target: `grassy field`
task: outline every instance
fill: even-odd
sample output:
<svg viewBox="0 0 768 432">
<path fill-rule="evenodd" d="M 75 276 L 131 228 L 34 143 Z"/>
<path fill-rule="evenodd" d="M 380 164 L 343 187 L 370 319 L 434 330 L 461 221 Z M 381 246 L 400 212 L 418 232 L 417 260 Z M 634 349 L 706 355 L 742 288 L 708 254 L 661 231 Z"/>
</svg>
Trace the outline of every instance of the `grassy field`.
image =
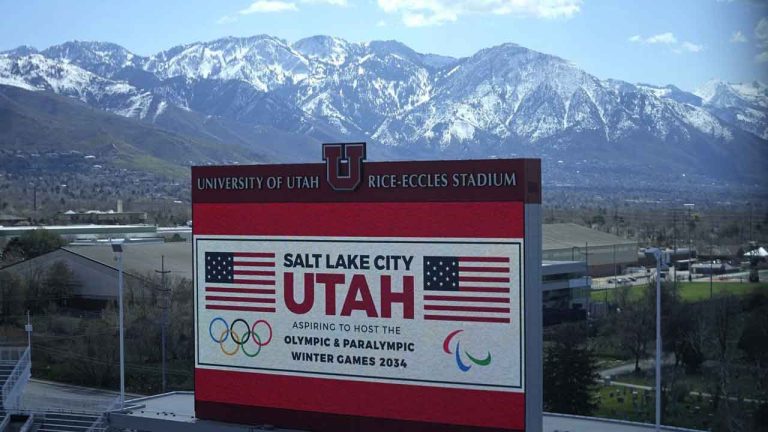
<svg viewBox="0 0 768 432">
<path fill-rule="evenodd" d="M 602 385 L 599 390 L 599 407 L 594 416 L 601 417 L 640 422 L 648 422 L 653 421 L 654 411 L 654 400 L 645 395 L 651 393 L 640 390 L 635 390 L 633 395 L 633 390 L 625 387 L 621 387 L 613 385 Z"/>
<path fill-rule="evenodd" d="M 613 385 L 602 385 L 599 389 L 599 407 L 593 416 L 647 423 L 652 423 L 655 417 L 654 396 L 652 391 L 635 389 Z M 709 401 L 702 397 L 688 396 L 678 403 L 669 407 L 663 423 L 667 425 L 692 428 L 706 430 L 711 422 L 712 414 L 707 412 Z"/>
<path fill-rule="evenodd" d="M 718 384 L 718 378 L 716 366 L 704 366 L 702 374 L 690 375 L 681 374 L 677 379 L 678 384 L 684 387 L 689 391 L 705 393 L 712 393 Z M 754 381 L 754 376 L 747 370 L 741 368 L 729 377 L 730 381 L 731 391 L 746 399 L 761 400 L 765 399 L 766 395 L 762 394 L 757 388 Z M 655 375 L 653 370 L 645 370 L 642 374 L 638 376 L 633 373 L 627 373 L 613 377 L 614 383 L 625 383 L 646 386 L 655 386 Z M 673 370 L 673 366 L 664 365 L 662 376 L 666 379 L 672 376 Z"/>
<path fill-rule="evenodd" d="M 768 294 L 768 283 L 764 282 L 758 283 L 746 283 L 713 282 L 712 287 L 712 295 L 725 294 L 729 294 L 739 296 L 744 296 L 759 291 Z M 708 281 L 706 282 L 678 282 L 678 288 L 681 299 L 687 302 L 694 302 L 710 299 L 710 285 Z M 613 301 L 617 290 L 611 289 L 606 290 L 591 290 L 591 299 L 594 301 L 604 301 L 607 295 L 608 301 Z M 635 286 L 629 288 L 629 295 L 631 299 L 637 299 L 642 297 L 644 291 L 648 289 L 647 285 Z"/>
</svg>

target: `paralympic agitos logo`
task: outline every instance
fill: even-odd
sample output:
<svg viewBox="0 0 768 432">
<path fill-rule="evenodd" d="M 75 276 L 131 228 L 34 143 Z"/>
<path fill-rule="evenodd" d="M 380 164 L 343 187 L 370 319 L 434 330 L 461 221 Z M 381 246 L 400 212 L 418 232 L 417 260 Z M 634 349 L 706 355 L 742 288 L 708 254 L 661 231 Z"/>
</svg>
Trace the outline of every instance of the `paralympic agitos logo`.
<svg viewBox="0 0 768 432">
<path fill-rule="evenodd" d="M 475 357 L 465 350 L 463 352 L 464 356 L 466 356 L 470 363 L 466 363 L 462 358 L 461 342 L 456 337 L 464 331 L 462 330 L 455 330 L 447 335 L 443 343 L 443 350 L 446 354 L 450 354 L 454 355 L 457 366 L 462 372 L 466 372 L 470 370 L 473 365 L 482 366 L 487 366 L 491 364 L 492 358 L 490 351 L 488 351 L 486 357 L 482 359 L 478 357 Z M 451 349 L 452 342 L 455 338 L 456 340 L 455 348 Z"/>
</svg>

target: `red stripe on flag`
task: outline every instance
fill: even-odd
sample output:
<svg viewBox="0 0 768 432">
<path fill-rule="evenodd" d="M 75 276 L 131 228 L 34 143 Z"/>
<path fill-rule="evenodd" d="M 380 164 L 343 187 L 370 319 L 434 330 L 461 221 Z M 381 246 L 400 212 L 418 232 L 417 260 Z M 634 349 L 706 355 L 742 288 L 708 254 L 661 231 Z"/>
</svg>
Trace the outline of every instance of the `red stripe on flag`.
<svg viewBox="0 0 768 432">
<path fill-rule="evenodd" d="M 276 298 L 264 298 L 242 297 L 238 297 L 216 296 L 205 296 L 206 301 L 229 301 L 236 302 L 259 303 L 276 303 Z"/>
<path fill-rule="evenodd" d="M 236 257 L 240 257 L 261 258 L 275 258 L 275 253 L 250 252 L 235 252 L 234 255 Z"/>
<path fill-rule="evenodd" d="M 212 287 L 206 287 L 206 292 L 238 293 L 263 294 L 276 294 L 276 290 L 272 289 L 244 288 L 213 287 Z"/>
<path fill-rule="evenodd" d="M 429 295 L 425 295 L 424 298 L 425 301 L 447 301 L 470 302 L 479 302 L 502 303 L 510 303 L 510 298 L 490 297 L 475 297 L 453 296 Z"/>
<path fill-rule="evenodd" d="M 255 270 L 257 271 L 245 270 L 235 270 L 233 275 L 241 275 L 262 276 L 275 276 L 275 272 L 273 271 L 261 271 Z"/>
<path fill-rule="evenodd" d="M 240 306 L 218 305 L 206 305 L 206 309 L 211 310 L 225 310 L 238 311 L 261 312 L 276 312 L 276 309 L 273 307 L 258 307 Z"/>
<path fill-rule="evenodd" d="M 480 312 L 503 313 L 509 313 L 511 308 L 497 307 L 467 306 L 440 305 L 424 305 L 424 310 L 447 311 L 470 312 Z"/>
<path fill-rule="evenodd" d="M 423 319 L 428 320 L 451 321 L 476 322 L 503 323 L 509 323 L 511 319 L 507 318 L 484 317 L 470 316 L 456 316 L 434 315 L 425 315 Z"/>
<path fill-rule="evenodd" d="M 257 280 L 237 279 L 233 279 L 232 283 L 236 284 L 255 285 L 259 285 L 272 286 L 276 285 L 275 280 Z"/>
<path fill-rule="evenodd" d="M 507 257 L 458 257 L 459 262 L 481 262 L 502 263 L 508 263 L 510 259 Z"/>
<path fill-rule="evenodd" d="M 275 267 L 275 263 L 273 262 L 250 262 L 236 261 L 233 266 L 254 267 Z"/>
<path fill-rule="evenodd" d="M 506 283 L 510 281 L 510 278 L 506 277 L 488 277 L 466 276 L 459 276 L 459 282 L 499 282 Z"/>
<path fill-rule="evenodd" d="M 510 292 L 509 287 L 489 287 L 473 286 L 469 287 L 465 286 L 460 286 L 458 291 L 465 292 L 476 292 L 499 293 L 506 293 Z"/>
<path fill-rule="evenodd" d="M 499 273 L 508 273 L 509 269 L 505 267 L 479 267 L 463 266 L 459 266 L 458 269 L 459 271 L 470 272 L 478 272 Z"/>
</svg>

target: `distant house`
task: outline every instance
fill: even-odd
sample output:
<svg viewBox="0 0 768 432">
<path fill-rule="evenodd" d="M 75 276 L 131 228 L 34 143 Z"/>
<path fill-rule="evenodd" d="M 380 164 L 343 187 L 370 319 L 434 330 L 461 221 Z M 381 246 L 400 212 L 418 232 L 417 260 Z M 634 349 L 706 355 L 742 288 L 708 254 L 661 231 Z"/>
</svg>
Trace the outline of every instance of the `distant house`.
<svg viewBox="0 0 768 432">
<path fill-rule="evenodd" d="M 0 214 L 0 226 L 24 226 L 29 225 L 29 218 L 14 215 L 6 214 Z"/>
<path fill-rule="evenodd" d="M 83 212 L 77 212 L 71 210 L 56 215 L 55 219 L 57 223 L 64 225 L 91 224 L 100 225 L 125 225 L 146 224 L 148 218 L 146 212 L 116 212 L 111 210 L 105 211 L 92 210 Z"/>
<path fill-rule="evenodd" d="M 117 210 L 106 210 L 108 211 L 92 210 L 78 212 L 71 210 L 61 213 L 56 216 L 57 223 L 64 225 L 86 224 L 107 225 L 124 225 L 147 224 L 147 212 L 127 212 L 123 210 L 123 204 L 122 200 L 117 200 Z"/>
</svg>

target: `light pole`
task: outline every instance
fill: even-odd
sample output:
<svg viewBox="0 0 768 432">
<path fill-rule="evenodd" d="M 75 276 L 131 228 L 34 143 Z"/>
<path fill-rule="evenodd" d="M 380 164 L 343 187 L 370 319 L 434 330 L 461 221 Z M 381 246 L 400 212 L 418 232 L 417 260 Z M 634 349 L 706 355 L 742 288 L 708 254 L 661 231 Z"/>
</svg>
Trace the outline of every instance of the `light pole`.
<svg viewBox="0 0 768 432">
<path fill-rule="evenodd" d="M 713 245 L 715 234 L 715 228 L 713 227 L 710 233 L 710 263 L 709 270 L 710 300 L 713 296 L 713 268 L 714 260 Z"/>
<path fill-rule="evenodd" d="M 118 264 L 118 292 L 119 322 L 119 345 L 120 367 L 120 394 L 119 399 L 121 408 L 124 408 L 125 398 L 125 365 L 124 342 L 124 319 L 123 296 L 123 247 L 121 243 L 112 243 L 111 245 L 116 260 Z"/>
<path fill-rule="evenodd" d="M 656 365 L 655 378 L 655 423 L 656 431 L 660 431 L 661 415 L 661 350 L 662 346 L 661 325 L 661 273 L 663 257 L 662 251 L 658 248 L 650 248 L 645 251 L 646 256 L 653 256 L 656 260 L 656 357 L 655 361 Z"/>
<path fill-rule="evenodd" d="M 687 203 L 683 205 L 688 209 L 688 279 L 690 283 L 692 280 L 692 275 L 693 269 L 691 259 L 692 261 L 692 253 L 691 230 L 691 223 L 692 225 L 691 213 L 692 209 L 696 206 L 692 203 Z"/>
<path fill-rule="evenodd" d="M 27 310 L 27 323 L 25 326 L 25 330 L 28 336 L 28 352 L 29 352 L 28 356 L 30 367 L 30 377 L 31 379 L 32 363 L 32 351 L 31 336 L 33 329 L 33 327 L 31 323 L 30 312 L 31 311 Z"/>
</svg>

